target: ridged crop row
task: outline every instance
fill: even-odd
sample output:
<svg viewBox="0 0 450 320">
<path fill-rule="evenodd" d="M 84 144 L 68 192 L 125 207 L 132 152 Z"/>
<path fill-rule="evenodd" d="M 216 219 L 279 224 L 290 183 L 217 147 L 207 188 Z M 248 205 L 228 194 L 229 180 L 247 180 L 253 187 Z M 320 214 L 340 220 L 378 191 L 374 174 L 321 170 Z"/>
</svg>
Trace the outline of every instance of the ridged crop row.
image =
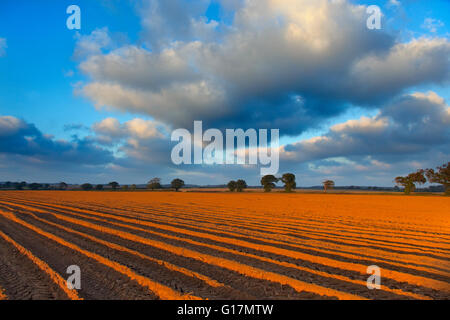
<svg viewBox="0 0 450 320">
<path fill-rule="evenodd" d="M 13 226 L 18 226 L 67 250 L 67 255 L 73 252 L 127 277 L 161 299 L 199 299 L 211 297 L 257 297 L 261 286 L 269 297 L 294 298 L 383 299 L 444 299 L 450 297 L 450 232 L 448 216 L 435 214 L 427 221 L 414 213 L 412 217 L 389 216 L 385 207 L 379 221 L 368 215 L 348 213 L 345 217 L 341 212 L 343 208 L 337 208 L 339 214 L 325 213 L 312 207 L 303 212 L 294 209 L 291 215 L 281 212 L 277 214 L 268 202 L 267 209 L 259 203 L 246 211 L 243 203 L 238 205 L 227 204 L 227 199 L 233 195 L 211 195 L 204 201 L 195 194 L 153 193 L 103 193 L 27 193 L 12 192 L 0 194 L 0 217 Z M 13 239 L 15 235 L 2 233 L 0 224 L 0 238 L 12 244 L 37 265 L 72 299 L 80 298 L 75 291 L 67 289 L 63 274 L 59 274 L 51 267 Z M 382 290 L 369 290 L 366 286 L 367 266 L 377 264 L 382 271 Z M 7 297 L 0 276 L 0 299 Z M 245 202 L 256 195 L 237 195 Z M 151 265 L 158 265 L 158 271 L 150 272 L 147 268 Z M 215 208 L 210 202 L 215 196 L 220 203 Z M 244 282 L 254 287 L 246 290 Z M 119 199 L 111 201 L 113 195 Z"/>
</svg>

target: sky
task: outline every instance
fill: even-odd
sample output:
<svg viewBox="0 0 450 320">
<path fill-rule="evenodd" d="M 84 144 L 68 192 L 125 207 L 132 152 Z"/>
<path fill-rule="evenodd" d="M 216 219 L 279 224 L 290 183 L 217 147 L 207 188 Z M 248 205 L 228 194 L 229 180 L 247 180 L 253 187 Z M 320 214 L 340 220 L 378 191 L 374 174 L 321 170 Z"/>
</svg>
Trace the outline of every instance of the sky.
<svg viewBox="0 0 450 320">
<path fill-rule="evenodd" d="M 258 185 L 261 177 L 259 165 L 174 165 L 169 155 L 176 142 L 170 140 L 171 132 L 178 128 L 192 129 L 195 120 L 202 120 L 204 128 L 231 129 L 280 129 L 280 173 L 291 172 L 297 175 L 297 186 L 320 185 L 322 180 L 331 179 L 339 185 L 392 186 L 394 178 L 422 168 L 436 167 L 450 161 L 450 43 L 449 39 L 450 1 L 386 0 L 123 0 L 1 0 L 0 5 L 0 181 L 91 183 L 107 183 L 114 180 L 122 184 L 145 183 L 153 177 L 160 177 L 165 184 L 178 177 L 190 184 L 224 184 L 233 179 L 243 178 L 251 185 Z M 366 7 L 376 4 L 382 11 L 381 30 L 368 29 Z M 66 22 L 70 15 L 65 10 L 74 3 L 81 9 L 81 30 L 68 30 Z"/>
</svg>

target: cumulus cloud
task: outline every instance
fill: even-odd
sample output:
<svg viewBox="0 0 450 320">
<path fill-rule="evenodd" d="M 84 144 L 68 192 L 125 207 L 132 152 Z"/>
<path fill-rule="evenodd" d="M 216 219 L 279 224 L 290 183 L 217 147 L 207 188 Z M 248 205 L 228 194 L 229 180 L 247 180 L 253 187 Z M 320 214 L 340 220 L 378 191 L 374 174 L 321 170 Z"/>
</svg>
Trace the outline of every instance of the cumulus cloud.
<svg viewBox="0 0 450 320">
<path fill-rule="evenodd" d="M 332 126 L 327 134 L 282 147 L 281 157 L 285 160 L 301 162 L 339 157 L 368 156 L 372 157 L 376 160 L 389 159 L 388 163 L 396 157 L 405 159 L 409 155 L 417 155 L 432 150 L 436 153 L 440 152 L 448 155 L 450 144 L 450 109 L 443 99 L 433 92 L 426 93 L 416 93 L 404 96 L 385 106 L 379 114 L 373 117 L 363 117 L 357 120 L 349 120 L 343 123 Z"/>
<path fill-rule="evenodd" d="M 90 75 L 93 81 L 82 88 L 81 93 L 91 98 L 95 103 L 97 107 L 106 106 L 121 110 L 127 110 L 137 113 L 148 114 L 169 124 L 174 124 L 173 119 L 179 119 L 176 124 L 185 124 L 195 116 L 202 118 L 211 116 L 212 106 L 216 106 L 215 115 L 223 114 L 225 100 L 224 93 L 221 88 L 204 79 L 189 66 L 189 62 L 184 53 L 171 49 L 165 50 L 158 54 L 133 46 L 127 46 L 105 55 L 92 57 L 80 65 L 81 70 Z"/>
<path fill-rule="evenodd" d="M 144 164 L 157 163 L 164 163 L 168 164 L 170 161 L 170 140 L 167 128 L 164 124 L 154 121 L 137 118 L 121 123 L 115 118 L 107 118 L 99 122 L 94 124 L 92 128 L 96 135 L 95 138 L 98 143 L 105 146 L 113 146 L 117 148 L 119 154 L 128 162 L 128 166 L 139 166 Z"/>
<path fill-rule="evenodd" d="M 6 55 L 6 53 L 7 43 L 6 38 L 0 38 L 0 57 L 2 57 Z"/>
<path fill-rule="evenodd" d="M 81 63 L 80 68 L 90 79 L 79 92 L 93 101 L 96 106 L 149 115 L 173 127 L 191 127 L 194 120 L 203 120 L 208 127 L 279 128 L 282 135 L 295 135 L 318 125 L 328 118 L 338 115 L 354 104 L 377 107 L 411 87 L 427 84 L 443 84 L 450 79 L 450 44 L 447 39 L 414 39 L 408 43 L 401 43 L 384 31 L 373 31 L 366 28 L 367 15 L 364 6 L 354 5 L 347 1 L 309 0 L 283 1 L 264 0 L 233 3 L 237 7 L 232 24 L 221 31 L 216 40 L 195 38 L 192 34 L 192 19 L 198 22 L 208 1 L 201 1 L 193 8 L 182 10 L 186 5 L 185 1 L 149 1 L 142 9 L 143 24 L 153 42 L 159 39 L 173 39 L 169 42 L 163 40 L 156 51 L 130 45 L 102 54 L 95 54 Z M 166 28 L 176 18 L 181 22 Z"/>
<path fill-rule="evenodd" d="M 189 61 L 186 60 L 182 53 L 173 49 L 167 49 L 158 54 L 154 54 L 144 49 L 133 46 L 126 46 L 103 56 L 99 55 L 94 56 L 80 64 L 80 69 L 91 76 L 95 81 L 104 82 L 114 78 L 119 85 L 140 89 L 147 89 L 155 91 L 159 90 L 175 82 L 182 83 L 189 83 L 201 78 L 193 72 L 189 65 Z"/>
<path fill-rule="evenodd" d="M 76 92 L 88 98 L 98 108 L 135 114 L 136 118 L 129 121 L 107 118 L 89 128 L 67 125 L 66 130 L 82 130 L 90 135 L 83 140 L 58 141 L 20 119 L 4 117 L 0 118 L 1 159 L 8 158 L 11 164 L 19 157 L 42 162 L 74 163 L 80 159 L 89 166 L 97 162 L 104 166 L 97 177 L 102 180 L 115 174 L 141 180 L 143 171 L 152 176 L 179 177 L 203 183 L 222 183 L 228 179 L 246 178 L 250 184 L 258 184 L 260 169 L 241 166 L 216 166 L 174 167 L 170 160 L 171 145 L 167 132 L 178 127 L 190 129 L 194 120 L 202 120 L 205 128 L 279 128 L 281 135 L 295 135 L 320 126 L 354 106 L 379 110 L 379 114 L 345 121 L 330 128 L 327 134 L 281 147 L 280 172 L 295 172 L 300 186 L 318 184 L 324 178 L 332 178 L 340 184 L 348 183 L 384 184 L 403 171 L 438 165 L 448 161 L 450 110 L 444 100 L 433 92 L 405 94 L 422 86 L 448 84 L 450 43 L 448 39 L 435 37 L 413 39 L 405 43 L 387 27 L 376 31 L 366 29 L 367 9 L 348 0 L 333 1 L 329 0 L 220 0 L 222 21 L 209 20 L 204 16 L 211 0 L 144 0 L 137 3 L 142 29 L 137 43 L 118 44 L 107 28 L 98 29 L 87 35 L 77 34 L 74 58 L 79 61 L 79 70 L 87 77 L 76 86 Z M 78 152 L 82 144 L 93 158 L 104 159 L 94 163 L 88 155 L 83 159 Z M 432 32 L 439 27 L 439 21 L 431 20 L 423 25 Z M 390 6 L 400 7 L 400 1 L 389 1 Z"/>
<path fill-rule="evenodd" d="M 72 162 L 81 165 L 104 165 L 114 160 L 110 152 L 98 147 L 88 139 L 81 139 L 75 138 L 71 141 L 60 140 L 56 140 L 51 136 L 44 134 L 33 125 L 22 120 L 11 116 L 0 116 L 0 154 L 20 156 L 29 160 L 48 163 L 49 164 L 57 162 Z"/>
<path fill-rule="evenodd" d="M 111 39 L 107 28 L 95 29 L 91 34 L 87 35 L 82 35 L 77 32 L 75 38 L 76 36 L 76 44 L 74 54 L 73 53 L 74 58 L 78 60 L 83 59 L 92 55 L 101 54 L 103 49 L 110 47 L 113 43 Z"/>
<path fill-rule="evenodd" d="M 355 63 L 351 70 L 352 81 L 348 84 L 354 84 L 356 88 L 354 95 L 355 101 L 370 103 L 371 100 L 379 98 L 386 95 L 392 96 L 400 92 L 405 88 L 421 84 L 432 83 L 444 83 L 450 79 L 450 59 L 448 59 L 450 52 L 450 42 L 446 39 L 428 39 L 422 38 L 413 40 L 410 43 L 398 44 L 391 48 L 388 54 L 380 56 L 372 55 L 367 56 Z M 351 90 L 350 85 L 347 89 Z"/>
<path fill-rule="evenodd" d="M 112 140 L 121 139 L 129 137 L 133 137 L 141 139 L 145 139 L 162 138 L 166 137 L 165 130 L 166 130 L 164 125 L 160 123 L 154 121 L 135 118 L 122 124 L 115 118 L 110 118 L 105 119 L 100 122 L 94 124 L 93 127 L 94 132 L 98 135 L 107 137 Z"/>
<path fill-rule="evenodd" d="M 206 17 L 203 15 L 211 2 L 208 0 L 200 0 L 196 1 L 182 0 L 147 0 L 142 2 L 138 10 L 141 17 L 141 23 L 143 27 L 143 38 L 153 50 L 158 50 L 176 41 L 209 40 L 213 39 L 216 34 L 215 30 L 218 25 L 218 21 L 207 21 Z"/>
<path fill-rule="evenodd" d="M 112 180 L 118 180 L 118 176 L 127 178 L 122 183 L 135 183 L 140 181 L 144 184 L 153 174 L 168 176 L 177 169 L 170 165 L 170 139 L 165 125 L 154 121 L 137 118 L 122 123 L 114 118 L 107 118 L 95 124 L 90 129 L 82 125 L 70 124 L 63 127 L 67 130 L 83 130 L 90 133 L 86 138 L 81 139 L 74 135 L 70 141 L 56 139 L 52 136 L 41 132 L 36 126 L 21 119 L 10 116 L 0 116 L 0 173 L 4 179 L 14 180 L 19 179 L 28 181 L 32 179 L 43 182 L 44 177 L 49 182 L 65 181 L 73 183 L 83 183 L 87 181 L 94 183 L 106 183 Z M 149 177 L 143 177 L 143 172 L 148 172 Z"/>
<path fill-rule="evenodd" d="M 91 129 L 91 135 L 84 139 L 75 138 L 71 141 L 56 140 L 40 131 L 32 124 L 11 116 L 1 116 L 0 121 L 0 172 L 5 179 L 14 179 L 10 172 L 14 169 L 14 176 L 27 180 L 34 179 L 41 181 L 43 172 L 48 179 L 78 182 L 90 181 L 96 183 L 119 180 L 123 183 L 145 182 L 153 176 L 161 176 L 169 180 L 175 177 L 180 177 L 190 182 L 208 184 L 221 184 L 230 179 L 245 178 L 249 184 L 259 185 L 259 168 L 252 166 L 212 166 L 208 165 L 188 166 L 175 166 L 171 163 L 170 156 L 172 145 L 166 127 L 157 121 L 137 118 L 122 122 L 114 118 L 107 118 L 93 125 Z M 412 171 L 418 168 L 433 167 L 448 161 L 450 142 L 450 109 L 442 98 L 433 92 L 423 93 L 418 92 L 404 97 L 387 105 L 379 115 L 346 121 L 332 127 L 328 134 L 281 148 L 280 172 L 294 172 L 297 176 L 298 184 L 302 186 L 319 184 L 324 178 L 332 178 L 340 184 L 388 185 L 394 176 Z M 409 157 L 412 151 L 415 157 Z"/>
</svg>

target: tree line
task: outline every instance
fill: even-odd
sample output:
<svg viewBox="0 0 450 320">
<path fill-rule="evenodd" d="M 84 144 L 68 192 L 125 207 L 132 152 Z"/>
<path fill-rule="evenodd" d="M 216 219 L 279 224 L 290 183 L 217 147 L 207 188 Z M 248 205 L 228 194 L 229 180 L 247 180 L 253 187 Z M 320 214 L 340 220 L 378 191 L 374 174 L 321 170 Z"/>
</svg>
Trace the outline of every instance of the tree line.
<svg viewBox="0 0 450 320">
<path fill-rule="evenodd" d="M 396 177 L 394 180 L 397 185 L 403 187 L 405 194 L 410 194 L 416 190 L 416 184 L 425 184 L 427 181 L 432 184 L 439 184 L 443 186 L 446 195 L 450 195 L 450 162 L 434 169 L 421 169 L 407 175 Z M 279 177 L 272 175 L 266 175 L 261 178 L 260 182 L 265 192 L 270 192 L 275 188 L 278 182 L 283 182 L 285 192 L 292 192 L 296 187 L 296 176 L 291 173 L 286 173 Z M 55 186 L 55 185 L 35 183 L 19 182 L 7 182 L 0 184 L 0 189 L 11 189 L 22 190 L 26 189 L 35 190 L 43 189 L 52 190 L 67 190 L 69 186 L 65 182 L 61 182 Z M 226 185 L 231 192 L 243 192 L 248 186 L 245 180 L 241 179 L 236 181 L 232 180 Z M 121 186 L 118 182 L 114 181 L 107 184 L 112 190 L 117 190 L 132 191 L 137 189 L 136 184 Z M 147 184 L 147 189 L 152 190 L 158 190 L 163 189 L 160 178 L 153 178 Z M 94 185 L 89 183 L 85 183 L 80 186 L 82 190 L 88 191 L 95 190 L 100 191 L 105 189 L 105 185 L 101 184 Z M 185 182 L 178 178 L 171 180 L 170 188 L 176 191 L 178 191 L 185 186 Z M 322 183 L 325 193 L 335 187 L 335 182 L 331 180 L 324 180 Z"/>
<path fill-rule="evenodd" d="M 127 185 L 120 185 L 118 182 L 115 181 L 108 183 L 112 190 L 116 190 L 120 189 L 124 191 L 129 191 L 129 190 L 133 191 L 137 189 L 137 185 L 133 184 L 131 186 Z M 152 190 L 156 190 L 163 189 L 160 178 L 152 178 L 147 184 L 147 189 Z M 99 184 L 94 187 L 91 183 L 86 183 L 81 185 L 81 188 L 86 191 L 95 190 L 99 191 L 104 190 L 104 185 Z M 172 180 L 170 187 L 176 191 L 180 189 L 185 186 L 185 182 L 179 178 Z"/>
<path fill-rule="evenodd" d="M 260 182 L 265 192 L 270 192 L 276 187 L 276 183 L 280 182 L 284 183 L 284 190 L 287 192 L 292 192 L 296 187 L 296 176 L 291 173 L 286 173 L 278 178 L 273 175 L 266 175 L 261 178 Z M 228 189 L 232 192 L 236 191 L 239 192 L 243 192 L 243 190 L 247 188 L 247 184 L 245 180 L 240 179 L 236 181 L 232 180 L 227 185 Z M 330 180 L 325 180 L 323 183 L 325 191 L 334 187 L 335 183 Z"/>
<path fill-rule="evenodd" d="M 408 195 L 416 190 L 416 184 L 425 184 L 427 181 L 432 184 L 441 184 L 444 188 L 445 195 L 450 196 L 450 162 L 449 162 L 434 169 L 421 169 L 406 176 L 400 176 L 395 178 L 394 180 L 397 185 L 404 187 L 404 193 Z M 278 178 L 273 175 L 267 175 L 263 177 L 260 182 L 265 192 L 269 192 L 276 187 L 276 183 L 280 181 L 284 183 L 284 188 L 286 192 L 290 192 L 297 187 L 296 186 L 295 175 L 291 173 L 286 173 L 281 176 L 283 177 Z M 247 186 L 246 182 L 242 179 L 237 181 L 230 181 L 228 184 L 228 189 L 233 192 L 234 191 L 242 192 Z M 322 184 L 325 191 L 335 188 L 335 182 L 331 180 L 324 180 Z"/>
<path fill-rule="evenodd" d="M 400 186 L 403 186 L 405 194 L 409 194 L 416 190 L 416 184 L 424 184 L 428 181 L 430 183 L 443 185 L 445 193 L 448 197 L 450 194 L 450 161 L 448 163 L 434 169 L 420 169 L 415 172 L 411 173 L 406 176 L 399 176 L 394 179 L 395 183 Z"/>
<path fill-rule="evenodd" d="M 9 181 L 4 183 L 0 183 L 0 189 L 9 189 L 22 190 L 26 189 L 33 190 L 67 190 L 70 186 L 64 182 L 54 185 L 49 184 L 33 183 L 28 184 L 27 182 L 11 182 Z M 138 189 L 136 184 L 128 185 L 120 185 L 118 182 L 114 181 L 107 184 L 112 190 L 123 190 L 125 191 L 130 190 L 134 190 Z M 94 185 L 90 183 L 85 183 L 80 185 L 80 188 L 85 191 L 93 191 L 91 190 L 101 191 L 105 189 L 105 184 L 98 184 Z M 147 189 L 154 190 L 163 189 L 160 178 L 154 178 L 147 183 Z M 174 179 L 171 183 L 170 188 L 176 191 L 185 186 L 185 182 L 180 179 Z"/>
</svg>

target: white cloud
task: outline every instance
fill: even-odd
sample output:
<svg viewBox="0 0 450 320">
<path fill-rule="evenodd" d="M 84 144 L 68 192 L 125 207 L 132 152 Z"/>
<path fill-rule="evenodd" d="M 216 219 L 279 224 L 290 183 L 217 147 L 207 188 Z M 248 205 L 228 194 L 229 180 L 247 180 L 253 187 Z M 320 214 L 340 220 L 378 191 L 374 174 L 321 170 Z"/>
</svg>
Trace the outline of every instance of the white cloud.
<svg viewBox="0 0 450 320">
<path fill-rule="evenodd" d="M 17 118 L 10 116 L 0 116 L 0 136 L 9 136 L 7 135 L 15 134 L 17 131 L 26 127 L 26 124 L 21 120 Z"/>
<path fill-rule="evenodd" d="M 107 28 L 95 29 L 91 34 L 87 35 L 82 35 L 77 32 L 76 35 L 76 45 L 74 53 L 74 59 L 83 59 L 90 56 L 100 54 L 102 53 L 102 49 L 110 47 L 112 45 L 112 41 Z"/>
<path fill-rule="evenodd" d="M 218 116 L 222 113 L 223 109 L 213 109 L 220 105 L 224 105 L 223 100 L 223 94 L 217 89 L 209 86 L 210 84 L 204 81 L 200 81 L 195 83 L 172 85 L 163 89 L 158 92 L 147 91 L 124 87 L 120 85 L 98 82 L 90 83 L 83 88 L 83 93 L 95 101 L 97 107 L 106 106 L 121 110 L 127 110 L 136 113 L 149 114 L 158 119 L 170 124 L 174 124 L 173 119 L 178 119 L 175 123 L 182 126 L 193 125 L 191 120 L 197 117 L 202 118 L 207 117 Z"/>
<path fill-rule="evenodd" d="M 203 14 L 207 9 L 210 3 L 210 0 L 199 0 L 195 1 L 185 0 L 146 0 L 141 2 L 138 11 L 141 17 L 141 23 L 143 27 L 143 37 L 148 47 L 151 47 L 153 51 L 158 51 L 176 41 L 191 41 L 195 40 L 208 41 L 213 39 L 216 34 L 215 30 L 218 24 L 215 20 L 208 21 Z"/>
<path fill-rule="evenodd" d="M 431 32 L 434 33 L 436 33 L 438 29 L 444 26 L 445 24 L 441 21 L 437 19 L 430 18 L 426 18 L 424 21 L 423 25 L 422 23 L 422 28 L 426 29 Z"/>
<path fill-rule="evenodd" d="M 110 137 L 115 138 L 122 137 L 124 134 L 123 130 L 121 127 L 120 123 L 117 119 L 113 118 L 106 118 L 100 122 L 93 125 L 93 130 L 97 133 L 102 135 L 106 135 Z"/>
<path fill-rule="evenodd" d="M 401 2 L 398 0 L 389 0 L 388 5 L 388 6 L 393 7 L 397 7 L 401 5 Z"/>
<path fill-rule="evenodd" d="M 112 141 L 113 140 L 134 137 L 132 138 L 145 139 L 162 138 L 166 137 L 166 128 L 163 124 L 150 120 L 146 120 L 139 118 L 135 118 L 122 124 L 115 118 L 109 118 L 104 119 L 100 122 L 94 124 L 93 127 L 94 132 L 100 136 L 106 137 Z"/>
<path fill-rule="evenodd" d="M 199 78 L 191 69 L 187 60 L 182 52 L 169 48 L 157 54 L 135 46 L 126 46 L 111 52 L 105 55 L 94 55 L 80 64 L 80 69 L 91 77 L 97 81 L 107 81 L 112 78 L 119 83 L 126 86 L 151 90 L 156 91 L 174 82 L 189 82 L 194 81 Z"/>
<path fill-rule="evenodd" d="M 365 27 L 366 16 L 365 7 L 352 4 L 348 1 L 308 0 L 283 1 L 265 0 L 234 3 L 238 8 L 231 26 L 227 26 L 216 40 L 192 35 L 193 26 L 202 24 L 207 30 L 220 29 L 223 25 L 206 26 L 199 13 L 204 5 L 203 0 L 185 12 L 179 8 L 187 8 L 184 0 L 150 1 L 141 10 L 144 28 L 152 34 L 149 39 L 160 44 L 152 51 L 135 46 L 126 46 L 102 55 L 98 45 L 93 45 L 94 54 L 80 65 L 81 70 L 90 77 L 90 81 L 79 90 L 99 107 L 108 107 L 118 110 L 149 115 L 172 126 L 185 127 L 200 119 L 208 126 L 221 128 L 231 124 L 236 127 L 281 128 L 281 134 L 298 134 L 306 128 L 316 126 L 324 119 L 335 116 L 352 104 L 376 106 L 412 86 L 434 83 L 442 83 L 450 78 L 450 42 L 446 39 L 415 39 L 408 43 L 397 43 L 394 37 L 384 31 L 373 32 Z M 177 17 L 181 20 L 180 24 L 161 31 L 161 42 L 156 37 L 163 26 L 168 26 Z M 189 25 L 188 35 L 179 29 Z"/>
<path fill-rule="evenodd" d="M 450 108 L 443 99 L 433 92 L 417 93 L 404 96 L 388 105 L 377 115 L 373 117 L 362 117 L 356 120 L 349 120 L 343 123 L 332 126 L 327 134 L 292 144 L 283 147 L 280 154 L 282 159 L 289 161 L 308 161 L 341 157 L 364 156 L 378 157 L 377 161 L 382 161 L 382 157 L 410 154 L 414 153 L 419 154 L 434 149 L 446 150 L 447 156 L 450 145 Z"/>
<path fill-rule="evenodd" d="M 450 43 L 447 39 L 439 38 L 431 39 L 422 38 L 415 39 L 408 43 L 402 43 L 394 45 L 387 54 L 381 55 L 369 55 L 356 62 L 351 69 L 351 75 L 352 81 L 356 87 L 357 94 L 367 95 L 375 97 L 379 95 L 401 91 L 403 88 L 416 85 L 414 84 L 433 82 L 442 83 L 450 78 L 450 61 L 448 57 L 450 54 Z M 365 92 L 365 87 L 368 92 Z"/>
<path fill-rule="evenodd" d="M 137 118 L 121 123 L 115 118 L 107 118 L 93 125 L 92 129 L 95 133 L 95 140 L 100 144 L 106 146 L 112 146 L 119 152 L 115 155 L 123 156 L 123 166 L 145 166 L 151 163 L 163 163 L 168 164 L 170 161 L 170 141 L 168 128 L 163 124 L 156 121 Z"/>
<path fill-rule="evenodd" d="M 5 154 L 13 158 L 20 158 L 27 161 L 44 165 L 49 165 L 56 162 L 71 162 L 76 163 L 81 166 L 85 164 L 90 165 L 97 165 L 104 164 L 112 160 L 111 154 L 107 151 L 94 145 L 89 139 L 81 139 L 75 138 L 71 141 L 63 140 L 57 140 L 51 135 L 43 133 L 32 124 L 27 123 L 23 120 L 10 116 L 0 116 L 0 155 Z"/>
<path fill-rule="evenodd" d="M 359 133 L 375 133 L 380 132 L 386 129 L 389 123 L 386 118 L 376 118 L 378 117 L 370 118 L 364 116 L 357 120 L 349 120 L 343 123 L 332 126 L 330 130 L 334 132 Z"/>
</svg>

